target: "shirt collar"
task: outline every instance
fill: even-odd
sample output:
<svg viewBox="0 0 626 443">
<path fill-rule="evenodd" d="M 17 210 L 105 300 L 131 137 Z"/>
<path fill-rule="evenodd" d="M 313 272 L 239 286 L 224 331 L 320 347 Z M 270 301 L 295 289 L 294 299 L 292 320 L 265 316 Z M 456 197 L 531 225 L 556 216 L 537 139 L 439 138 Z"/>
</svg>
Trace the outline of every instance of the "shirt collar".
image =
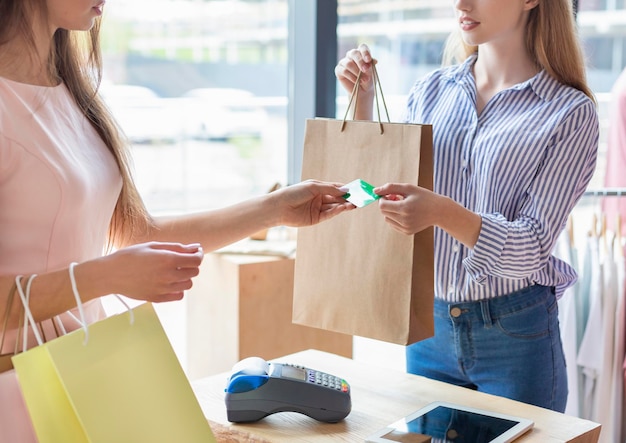
<svg viewBox="0 0 626 443">
<path fill-rule="evenodd" d="M 521 83 L 515 85 L 510 89 L 515 90 L 522 90 L 527 88 L 531 88 L 535 94 L 543 100 L 548 101 L 551 95 L 551 91 L 554 91 L 554 82 L 557 82 L 543 69 L 533 77 Z M 461 85 L 467 84 L 471 80 L 471 84 L 475 84 L 471 70 L 477 58 L 478 54 L 473 52 L 463 63 L 450 67 L 445 76 L 448 80 L 453 81 Z"/>
</svg>

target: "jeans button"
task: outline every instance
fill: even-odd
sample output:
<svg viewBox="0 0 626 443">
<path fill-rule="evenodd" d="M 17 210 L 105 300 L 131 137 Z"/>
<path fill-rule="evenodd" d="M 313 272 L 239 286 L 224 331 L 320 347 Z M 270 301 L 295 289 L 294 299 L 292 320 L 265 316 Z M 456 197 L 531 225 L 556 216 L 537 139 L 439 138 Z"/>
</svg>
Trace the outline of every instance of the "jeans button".
<svg viewBox="0 0 626 443">
<path fill-rule="evenodd" d="M 461 314 L 461 309 L 458 307 L 453 307 L 452 309 L 451 307 L 450 314 L 453 315 L 451 316 L 456 318 L 459 317 Z"/>
</svg>

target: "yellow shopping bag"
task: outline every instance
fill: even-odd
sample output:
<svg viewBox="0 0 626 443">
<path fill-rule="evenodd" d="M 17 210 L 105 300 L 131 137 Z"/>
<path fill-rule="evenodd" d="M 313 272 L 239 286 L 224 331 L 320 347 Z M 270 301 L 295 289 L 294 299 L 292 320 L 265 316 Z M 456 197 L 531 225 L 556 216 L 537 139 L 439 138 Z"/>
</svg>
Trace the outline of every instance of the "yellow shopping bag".
<svg viewBox="0 0 626 443">
<path fill-rule="evenodd" d="M 130 443 L 215 442 L 215 438 L 154 310 L 150 303 L 145 303 L 125 313 L 113 316 L 88 326 L 88 339 L 85 343 L 86 332 L 80 329 L 14 356 L 13 362 L 24 397 L 40 443 Z"/>
</svg>

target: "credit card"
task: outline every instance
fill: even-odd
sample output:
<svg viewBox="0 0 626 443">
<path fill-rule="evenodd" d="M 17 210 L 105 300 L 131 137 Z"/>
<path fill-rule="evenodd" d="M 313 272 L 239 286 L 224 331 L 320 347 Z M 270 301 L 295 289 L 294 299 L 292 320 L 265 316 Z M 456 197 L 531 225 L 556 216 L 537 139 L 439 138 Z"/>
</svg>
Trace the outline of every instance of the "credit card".
<svg viewBox="0 0 626 443">
<path fill-rule="evenodd" d="M 357 179 L 343 186 L 348 189 L 343 198 L 349 202 L 360 208 L 372 203 L 380 198 L 380 196 L 374 193 L 374 186 L 361 179 Z"/>
</svg>

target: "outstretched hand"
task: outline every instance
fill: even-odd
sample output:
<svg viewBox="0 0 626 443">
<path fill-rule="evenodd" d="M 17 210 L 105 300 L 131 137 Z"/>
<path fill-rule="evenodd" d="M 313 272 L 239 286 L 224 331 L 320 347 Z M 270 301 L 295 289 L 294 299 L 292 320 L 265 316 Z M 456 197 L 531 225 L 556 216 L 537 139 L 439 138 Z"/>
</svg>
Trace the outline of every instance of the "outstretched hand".
<svg viewBox="0 0 626 443">
<path fill-rule="evenodd" d="M 341 189 L 342 184 L 324 182 L 313 180 L 308 180 L 283 188 L 269 194 L 277 206 L 281 216 L 281 225 L 299 227 L 313 225 L 329 219 L 347 210 L 353 209 L 355 206 L 342 198 L 346 191 Z"/>
</svg>

